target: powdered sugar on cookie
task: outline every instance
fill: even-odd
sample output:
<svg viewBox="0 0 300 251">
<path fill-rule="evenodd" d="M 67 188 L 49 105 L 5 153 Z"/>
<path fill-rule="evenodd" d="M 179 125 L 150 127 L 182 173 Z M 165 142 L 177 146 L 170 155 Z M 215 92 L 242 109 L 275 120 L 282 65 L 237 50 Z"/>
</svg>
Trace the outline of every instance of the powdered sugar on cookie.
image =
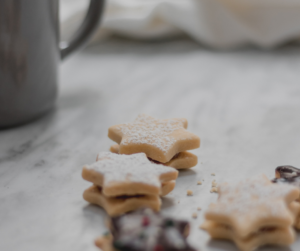
<svg viewBox="0 0 300 251">
<path fill-rule="evenodd" d="M 126 145 L 131 143 L 138 144 L 145 144 L 152 145 L 158 148 L 164 152 L 167 152 L 177 140 L 171 136 L 173 132 L 180 129 L 184 129 L 185 119 L 168 119 L 164 120 L 160 119 L 156 119 L 150 116 L 144 114 L 140 114 L 133 123 L 127 123 L 120 125 L 117 129 L 121 131 L 124 136 L 122 140 L 121 145 Z"/>
<path fill-rule="evenodd" d="M 247 220 L 273 216 L 274 217 L 278 217 L 287 211 L 287 205 L 298 197 L 300 191 L 289 185 L 283 185 L 277 186 L 273 184 L 264 176 L 259 176 L 259 177 L 243 181 L 233 185 L 223 184 L 219 186 L 219 196 L 217 204 L 211 204 L 209 211 L 213 213 L 230 215 L 234 215 L 238 220 L 239 215 L 247 218 Z"/>
<path fill-rule="evenodd" d="M 107 187 L 117 182 L 138 183 L 145 183 L 157 187 L 161 187 L 161 183 L 159 178 L 161 174 L 178 172 L 174 168 L 168 167 L 163 165 L 155 164 L 149 161 L 145 153 L 141 153 L 129 155 L 116 154 L 108 152 L 102 152 L 98 154 L 97 159 L 98 161 L 90 165 L 86 165 L 85 168 L 101 173 L 104 177 L 104 181 L 103 186 Z"/>
</svg>

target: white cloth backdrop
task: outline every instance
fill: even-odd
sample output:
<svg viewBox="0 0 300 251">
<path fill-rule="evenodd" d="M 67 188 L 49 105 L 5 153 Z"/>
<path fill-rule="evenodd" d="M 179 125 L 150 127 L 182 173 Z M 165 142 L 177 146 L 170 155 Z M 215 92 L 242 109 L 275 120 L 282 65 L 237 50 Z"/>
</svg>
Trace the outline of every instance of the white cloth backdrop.
<svg viewBox="0 0 300 251">
<path fill-rule="evenodd" d="M 141 39 L 157 39 L 177 35 L 181 33 L 185 33 L 197 41 L 213 47 L 222 48 L 232 48 L 246 44 L 254 44 L 261 47 L 270 48 L 287 41 L 299 39 L 300 35 L 300 0 L 107 0 L 104 16 L 98 35 L 94 40 L 106 35 L 114 33 Z M 62 25 L 64 31 L 72 31 L 72 25 L 84 15 L 84 8 L 87 4 L 87 0 L 61 0 L 61 5 L 62 9 L 61 13 Z"/>
</svg>

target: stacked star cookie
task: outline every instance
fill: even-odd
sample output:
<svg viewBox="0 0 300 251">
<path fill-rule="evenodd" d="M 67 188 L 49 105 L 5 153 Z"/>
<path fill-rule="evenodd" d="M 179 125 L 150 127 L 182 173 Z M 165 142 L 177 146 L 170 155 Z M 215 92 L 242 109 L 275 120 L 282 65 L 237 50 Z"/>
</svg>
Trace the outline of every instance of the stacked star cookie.
<svg viewBox="0 0 300 251">
<path fill-rule="evenodd" d="M 256 178 L 246 180 L 234 185 L 224 184 L 219 187 L 219 195 L 217 203 L 211 204 L 205 215 L 206 220 L 201 227 L 207 231 L 212 238 L 223 239 L 228 239 L 234 241 L 241 251 L 252 251 L 258 247 L 266 244 L 287 245 L 292 243 L 295 239 L 295 234 L 293 229 L 293 225 L 299 208 L 295 201 L 299 196 L 299 189 L 295 187 L 283 184 L 281 185 L 272 184 L 265 176 L 260 176 Z"/>
<path fill-rule="evenodd" d="M 117 143 L 110 148 L 111 152 L 122 154 L 131 154 L 144 152 L 150 160 L 156 163 L 160 163 L 164 165 L 173 167 L 177 169 L 185 169 L 193 167 L 197 164 L 197 156 L 187 151 L 198 148 L 200 145 L 200 138 L 196 135 L 187 131 L 187 120 L 182 118 L 180 119 L 176 118 L 172 119 L 157 119 L 141 113 L 132 123 L 128 123 L 112 126 L 109 128 L 108 137 Z"/>
<path fill-rule="evenodd" d="M 166 195 L 173 190 L 178 173 L 178 171 L 173 168 L 155 164 L 149 161 L 145 154 L 141 153 L 129 155 L 121 155 L 108 152 L 103 152 L 98 154 L 97 161 L 91 165 L 85 165 L 82 171 L 82 178 L 94 184 L 84 192 L 83 196 L 86 201 L 103 207 L 110 216 L 115 216 L 144 207 L 148 207 L 156 211 L 160 209 L 161 203 L 160 196 Z"/>
<path fill-rule="evenodd" d="M 82 173 L 83 178 L 94 184 L 84 192 L 84 199 L 89 202 L 96 204 L 104 208 L 110 216 L 118 215 L 143 207 L 149 207 L 156 211 L 160 209 L 161 203 L 160 196 L 164 196 L 171 192 L 175 186 L 175 181 L 178 175 L 177 169 L 184 169 L 189 168 L 197 164 L 197 156 L 186 151 L 200 147 L 200 138 L 194 134 L 187 131 L 187 119 L 157 119 L 141 113 L 134 122 L 110 127 L 108 131 L 108 136 L 119 144 L 110 147 L 111 153 L 107 152 L 99 153 L 95 164 L 84 166 Z"/>
</svg>

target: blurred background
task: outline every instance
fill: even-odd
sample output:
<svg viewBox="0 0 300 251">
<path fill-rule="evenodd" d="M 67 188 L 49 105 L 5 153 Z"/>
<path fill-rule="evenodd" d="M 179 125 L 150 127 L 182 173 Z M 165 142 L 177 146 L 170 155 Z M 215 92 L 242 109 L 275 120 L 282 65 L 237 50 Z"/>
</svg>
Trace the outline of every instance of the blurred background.
<svg viewBox="0 0 300 251">
<path fill-rule="evenodd" d="M 183 35 L 187 36 L 201 44 L 214 48 L 231 49 L 249 44 L 268 49 L 292 41 L 299 41 L 300 35 L 300 0 L 294 0 L 177 0 L 107 0 L 105 12 L 102 22 L 102 24 L 93 40 L 95 42 L 114 34 L 120 35 L 125 37 L 146 40 L 158 40 L 164 38 L 175 38 Z M 68 38 L 72 33 L 83 18 L 88 2 L 87 0 L 61 0 L 61 10 L 62 30 L 63 38 Z"/>
</svg>

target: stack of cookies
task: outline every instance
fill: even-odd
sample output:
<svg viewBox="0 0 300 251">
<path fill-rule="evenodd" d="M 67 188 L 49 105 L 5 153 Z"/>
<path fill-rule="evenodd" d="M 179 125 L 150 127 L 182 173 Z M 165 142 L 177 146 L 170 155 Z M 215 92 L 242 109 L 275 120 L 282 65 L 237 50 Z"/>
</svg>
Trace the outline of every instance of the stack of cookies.
<svg viewBox="0 0 300 251">
<path fill-rule="evenodd" d="M 165 119 L 156 119 L 150 116 L 141 113 L 135 120 L 134 122 L 111 126 L 108 132 L 108 137 L 117 143 L 110 148 L 110 151 L 114 153 L 124 154 L 145 153 L 150 160 L 154 162 L 173 167 L 177 169 L 185 169 L 193 167 L 197 164 L 197 156 L 187 151 L 198 148 L 200 145 L 200 138 L 196 135 L 186 130 L 188 125 L 187 120 L 183 118 Z"/>
<path fill-rule="evenodd" d="M 84 192 L 83 196 L 86 201 L 103 207 L 110 216 L 116 216 L 140 208 L 147 207 L 156 211 L 160 210 L 161 203 L 160 196 L 166 195 L 174 189 L 175 185 L 175 181 L 178 175 L 178 171 L 173 168 L 160 165 L 150 162 L 144 153 L 128 155 L 116 154 L 108 152 L 103 152 L 98 154 L 96 162 L 91 165 L 85 165 L 82 172 L 82 178 L 94 184 Z"/>
<path fill-rule="evenodd" d="M 111 147 L 111 153 L 107 152 L 99 153 L 94 164 L 84 166 L 82 173 L 83 178 L 93 183 L 93 185 L 85 191 L 83 196 L 85 200 L 91 203 L 96 204 L 104 208 L 110 216 L 116 216 L 143 207 L 148 207 L 156 211 L 160 210 L 161 203 L 160 196 L 164 196 L 171 192 L 175 186 L 175 181 L 178 175 L 177 169 L 185 169 L 197 165 L 197 156 L 186 151 L 200 147 L 200 138 L 194 134 L 187 131 L 187 119 L 156 119 L 141 113 L 133 123 L 122 124 L 110 127 L 107 135 L 118 144 Z"/>
<path fill-rule="evenodd" d="M 260 246 L 268 244 L 275 245 L 288 245 L 295 241 L 295 234 L 293 229 L 293 225 L 299 209 L 299 207 L 295 201 L 299 196 L 299 189 L 295 187 L 283 184 L 278 185 L 274 184 L 263 175 L 255 178 L 245 180 L 234 185 L 224 184 L 219 187 L 219 195 L 217 203 L 211 204 L 205 215 L 206 222 L 201 226 L 210 234 L 212 238 L 233 240 L 241 251 L 251 251 Z"/>
</svg>

